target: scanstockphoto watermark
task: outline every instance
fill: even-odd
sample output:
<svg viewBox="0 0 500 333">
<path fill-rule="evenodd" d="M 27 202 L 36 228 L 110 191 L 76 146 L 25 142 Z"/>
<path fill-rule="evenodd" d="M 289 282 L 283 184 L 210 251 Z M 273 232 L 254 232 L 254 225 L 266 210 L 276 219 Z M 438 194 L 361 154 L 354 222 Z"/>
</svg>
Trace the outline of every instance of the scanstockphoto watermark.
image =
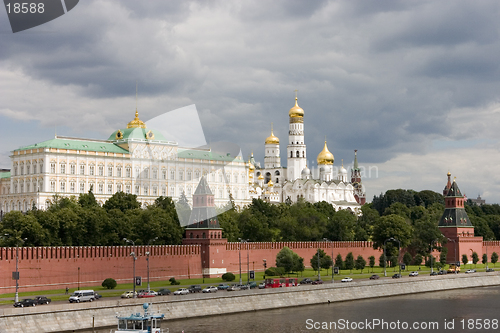
<svg viewBox="0 0 500 333">
<path fill-rule="evenodd" d="M 399 320 L 391 321 L 374 318 L 361 321 L 355 321 L 344 319 L 338 319 L 334 321 L 316 321 L 312 319 L 306 319 L 306 330 L 371 330 L 397 331 L 412 330 L 419 330 L 440 331 L 453 330 L 458 329 L 463 331 L 470 330 L 498 330 L 499 326 L 499 319 L 445 319 L 442 321 L 403 321 Z"/>
</svg>

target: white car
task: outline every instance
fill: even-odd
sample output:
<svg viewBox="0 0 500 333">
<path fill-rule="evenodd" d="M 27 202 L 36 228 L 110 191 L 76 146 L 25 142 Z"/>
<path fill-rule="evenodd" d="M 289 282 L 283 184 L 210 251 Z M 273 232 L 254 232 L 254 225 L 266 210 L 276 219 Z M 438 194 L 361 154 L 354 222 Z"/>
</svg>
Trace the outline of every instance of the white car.
<svg viewBox="0 0 500 333">
<path fill-rule="evenodd" d="M 342 279 L 341 282 L 352 282 L 353 280 L 353 279 L 349 277 L 346 277 Z"/>
<path fill-rule="evenodd" d="M 410 272 L 409 276 L 412 277 L 418 276 L 419 275 L 418 271 L 413 271 L 411 272 Z"/>
<path fill-rule="evenodd" d="M 465 273 L 474 273 L 477 271 L 474 269 L 468 269 L 468 271 L 467 269 Z"/>
<path fill-rule="evenodd" d="M 189 294 L 189 290 L 185 288 L 181 288 L 177 290 L 172 294 L 177 295 L 184 295 Z"/>
<path fill-rule="evenodd" d="M 217 292 L 218 288 L 214 286 L 209 286 L 205 288 L 201 291 L 204 293 L 212 293 Z"/>
</svg>

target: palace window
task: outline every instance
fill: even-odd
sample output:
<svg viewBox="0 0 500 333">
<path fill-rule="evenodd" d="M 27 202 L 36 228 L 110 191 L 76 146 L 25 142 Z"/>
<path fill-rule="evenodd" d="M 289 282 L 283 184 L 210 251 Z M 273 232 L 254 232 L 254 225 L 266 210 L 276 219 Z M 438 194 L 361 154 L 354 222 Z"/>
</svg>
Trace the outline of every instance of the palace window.
<svg viewBox="0 0 500 333">
<path fill-rule="evenodd" d="M 80 186 L 80 193 L 84 193 L 85 191 L 85 183 L 81 182 L 79 186 Z"/>
<path fill-rule="evenodd" d="M 157 169 L 153 169 L 153 179 L 157 179 Z"/>
<path fill-rule="evenodd" d="M 108 166 L 108 177 L 112 177 L 113 175 L 113 168 L 112 166 Z"/>
<path fill-rule="evenodd" d="M 131 193 L 131 186 L 130 185 L 126 185 L 126 193 L 129 194 Z"/>
<path fill-rule="evenodd" d="M 76 167 L 75 164 L 71 164 L 70 167 L 70 174 L 75 175 L 76 171 Z"/>
<path fill-rule="evenodd" d="M 98 192 L 99 194 L 103 194 L 104 190 L 103 189 L 103 185 L 101 182 L 98 186 Z"/>
<path fill-rule="evenodd" d="M 113 192 L 113 185 L 112 184 L 108 184 L 108 194 L 112 194 Z"/>
<path fill-rule="evenodd" d="M 175 180 L 175 170 L 171 170 L 170 173 L 170 178 L 171 180 Z"/>
<path fill-rule="evenodd" d="M 80 165 L 80 175 L 84 175 L 85 173 L 85 165 Z"/>
<path fill-rule="evenodd" d="M 26 167 L 26 174 L 28 174 L 29 176 L 30 172 L 30 166 L 29 163 Z"/>
<path fill-rule="evenodd" d="M 144 186 L 143 189 L 143 193 L 144 195 L 148 195 L 148 186 Z"/>
<path fill-rule="evenodd" d="M 144 175 L 144 177 L 142 178 L 148 179 L 149 177 L 149 170 L 150 169 L 146 168 L 143 173 Z"/>
<path fill-rule="evenodd" d="M 122 190 L 122 185 L 121 184 L 117 184 L 117 192 L 121 192 Z"/>
<path fill-rule="evenodd" d="M 166 187 L 162 187 L 162 196 L 164 196 L 165 198 L 166 194 Z"/>
<path fill-rule="evenodd" d="M 95 166 L 90 166 L 90 170 L 89 173 L 92 177 L 95 173 Z"/>
<path fill-rule="evenodd" d="M 126 177 L 131 177 L 131 169 L 132 168 L 128 167 L 126 169 Z"/>
<path fill-rule="evenodd" d="M 66 172 L 66 166 L 65 164 L 61 164 L 60 167 L 61 174 L 65 174 Z"/>
<path fill-rule="evenodd" d="M 117 167 L 117 177 L 122 177 L 122 167 Z"/>
<path fill-rule="evenodd" d="M 75 184 L 76 183 L 72 182 L 70 184 L 70 191 L 71 193 L 75 193 Z"/>
<path fill-rule="evenodd" d="M 183 171 L 179 171 L 179 180 L 181 180 L 182 182 L 183 178 Z"/>
<path fill-rule="evenodd" d="M 98 168 L 98 175 L 100 176 L 104 176 L 104 167 L 101 165 L 99 165 Z"/>
<path fill-rule="evenodd" d="M 162 179 L 166 180 L 167 178 L 167 171 L 166 170 L 162 170 Z"/>
<path fill-rule="evenodd" d="M 60 183 L 60 192 L 65 192 L 65 183 L 66 182 L 62 181 Z"/>
<path fill-rule="evenodd" d="M 153 195 L 156 196 L 158 195 L 158 190 L 156 186 L 154 187 L 153 188 Z"/>
<path fill-rule="evenodd" d="M 137 195 L 141 194 L 139 193 L 140 191 L 140 187 L 141 186 L 137 185 L 135 187 L 135 194 Z"/>
<path fill-rule="evenodd" d="M 55 163 L 51 163 L 50 166 L 51 173 L 54 174 L 55 172 Z M 17 170 L 16 168 L 16 172 L 17 174 Z"/>
<path fill-rule="evenodd" d="M 187 179 L 189 182 L 192 178 L 192 172 L 189 170 L 187 173 Z"/>
<path fill-rule="evenodd" d="M 135 170 L 135 177 L 138 178 L 139 178 L 140 174 L 140 170 L 139 167 L 136 167 Z"/>
</svg>

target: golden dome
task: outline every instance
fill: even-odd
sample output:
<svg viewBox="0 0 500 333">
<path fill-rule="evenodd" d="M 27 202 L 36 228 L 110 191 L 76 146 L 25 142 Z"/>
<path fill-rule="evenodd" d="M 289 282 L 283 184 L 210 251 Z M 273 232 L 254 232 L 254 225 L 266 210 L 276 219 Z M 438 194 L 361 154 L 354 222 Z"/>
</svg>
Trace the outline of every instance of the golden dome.
<svg viewBox="0 0 500 333">
<path fill-rule="evenodd" d="M 261 175 L 263 174 L 259 175 L 258 179 L 261 180 L 265 178 Z"/>
<path fill-rule="evenodd" d="M 138 116 L 138 112 L 136 109 L 135 116 L 134 120 L 133 120 L 127 124 L 127 128 L 146 128 L 146 124 L 142 121 L 141 121 Z"/>
<path fill-rule="evenodd" d="M 450 171 L 449 173 L 448 171 L 447 176 L 450 177 L 451 175 Z"/>
<path fill-rule="evenodd" d="M 265 144 L 279 144 L 279 138 L 275 136 L 274 136 L 273 132 L 273 128 L 271 128 L 271 135 L 265 140 Z"/>
<path fill-rule="evenodd" d="M 323 149 L 319 154 L 317 157 L 317 163 L 320 165 L 332 165 L 334 162 L 334 157 L 332 153 L 328 150 L 326 141 Z"/>
<path fill-rule="evenodd" d="M 255 169 L 254 165 L 250 162 L 249 163 L 249 169 L 250 171 L 254 171 Z"/>
<path fill-rule="evenodd" d="M 270 180 L 267 185 L 269 186 L 267 187 L 273 187 L 274 185 L 274 183 Z"/>
<path fill-rule="evenodd" d="M 295 106 L 290 109 L 289 113 L 289 117 L 292 118 L 300 117 L 301 119 L 304 115 L 304 113 L 303 109 L 298 106 L 297 97 L 295 99 Z"/>
</svg>

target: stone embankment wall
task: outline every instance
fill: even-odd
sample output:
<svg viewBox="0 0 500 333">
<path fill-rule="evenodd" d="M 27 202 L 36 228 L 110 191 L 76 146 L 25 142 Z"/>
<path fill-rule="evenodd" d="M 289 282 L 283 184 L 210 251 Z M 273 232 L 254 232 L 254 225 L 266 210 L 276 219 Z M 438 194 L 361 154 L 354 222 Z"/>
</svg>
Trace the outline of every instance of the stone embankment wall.
<svg viewBox="0 0 500 333">
<path fill-rule="evenodd" d="M 323 303 L 392 296 L 454 289 L 500 285 L 500 273 L 477 273 L 469 275 L 425 276 L 414 278 L 406 277 L 400 280 L 392 280 L 364 281 L 349 283 L 341 283 L 262 290 L 255 292 L 220 293 L 212 297 L 193 299 L 174 298 L 173 296 L 151 299 L 154 303 L 152 308 L 155 312 L 164 313 L 168 319 L 180 319 L 192 317 L 198 317 L 267 309 L 289 307 Z M 142 300 L 113 300 L 81 304 L 56 304 L 32 308 L 16 309 L 10 308 L 0 309 L 0 332 L 10 333 L 65 332 L 92 328 L 93 319 L 96 328 L 116 325 L 116 314 L 142 313 Z"/>
</svg>

